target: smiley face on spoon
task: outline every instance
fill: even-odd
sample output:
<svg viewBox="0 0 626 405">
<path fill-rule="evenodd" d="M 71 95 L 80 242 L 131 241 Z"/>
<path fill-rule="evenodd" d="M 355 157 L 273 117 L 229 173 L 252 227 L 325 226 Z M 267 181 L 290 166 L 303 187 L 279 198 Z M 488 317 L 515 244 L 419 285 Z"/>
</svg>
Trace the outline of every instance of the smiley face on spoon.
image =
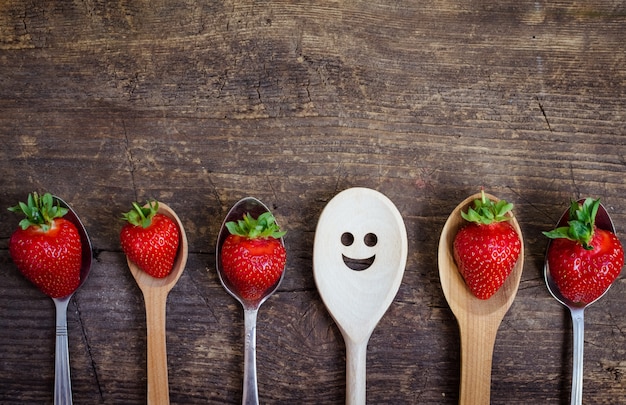
<svg viewBox="0 0 626 405">
<path fill-rule="evenodd" d="M 341 244 L 343 247 L 342 258 L 345 265 L 351 269 L 357 271 L 362 271 L 371 267 L 376 258 L 376 247 L 378 240 L 377 234 L 369 232 L 361 237 L 357 236 L 350 232 L 344 232 L 341 236 Z"/>
</svg>

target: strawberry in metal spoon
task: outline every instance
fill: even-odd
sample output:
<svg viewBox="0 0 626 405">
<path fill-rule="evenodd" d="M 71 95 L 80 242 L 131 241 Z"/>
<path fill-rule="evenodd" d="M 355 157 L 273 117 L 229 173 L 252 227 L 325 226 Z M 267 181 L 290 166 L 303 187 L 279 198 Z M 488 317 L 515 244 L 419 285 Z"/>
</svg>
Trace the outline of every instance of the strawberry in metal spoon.
<svg viewBox="0 0 626 405">
<path fill-rule="evenodd" d="M 236 203 L 227 214 L 218 234 L 216 248 L 216 268 L 221 282 L 227 292 L 240 302 L 244 310 L 245 346 L 244 363 L 243 404 L 259 404 L 256 365 L 256 323 L 259 307 L 278 287 L 284 275 L 286 253 L 282 236 L 286 233 L 280 231 L 270 210 L 260 201 L 252 197 L 247 197 Z"/>
<path fill-rule="evenodd" d="M 608 230 L 598 228 L 595 223 L 596 217 L 600 204 L 600 200 L 588 198 L 581 204 L 575 201 L 571 203 L 567 226 L 558 227 L 552 231 L 543 233 L 552 240 L 547 253 L 547 259 L 551 276 L 562 295 L 572 302 L 581 305 L 589 304 L 594 301 L 604 293 L 615 280 L 620 273 L 624 263 L 624 253 L 622 245 L 614 233 Z"/>
<path fill-rule="evenodd" d="M 258 300 L 279 281 L 284 270 L 286 259 L 286 252 L 280 238 L 286 233 L 280 230 L 271 212 L 266 212 L 254 219 L 249 213 L 245 214 L 243 220 L 227 222 L 226 227 L 230 233 L 223 244 L 221 254 L 223 273 L 235 292 L 245 300 Z"/>
<path fill-rule="evenodd" d="M 87 278 L 92 264 L 92 246 L 86 231 L 76 213 L 63 200 L 48 193 L 40 197 L 36 192 L 28 196 L 27 203 L 20 202 L 17 206 L 9 208 L 10 211 L 23 213 L 27 217 L 20 222 L 20 228 L 14 232 L 9 243 L 10 253 L 19 270 L 43 292 L 51 297 L 55 305 L 56 315 L 54 403 L 72 405 L 72 400 L 67 325 L 67 309 L 74 292 Z"/>
<path fill-rule="evenodd" d="M 543 233 L 550 238 L 544 266 L 544 274 L 547 288 L 554 298 L 570 310 L 573 329 L 573 360 L 571 404 L 582 405 L 584 345 L 584 309 L 600 298 L 608 289 L 620 272 L 624 262 L 623 247 L 614 235 L 615 229 L 613 223 L 608 213 L 598 200 L 589 199 L 574 201 L 560 219 L 555 230 Z"/>
<path fill-rule="evenodd" d="M 55 204 L 52 195 L 47 193 L 40 197 L 36 192 L 29 195 L 26 203 L 21 202 L 16 206 L 9 208 L 11 212 L 22 213 L 27 217 L 21 220 L 19 227 L 12 235 L 9 242 L 9 252 L 15 264 L 22 274 L 45 294 L 53 298 L 65 297 L 73 293 L 79 287 L 82 258 L 82 248 L 80 236 L 75 225 L 63 217 L 68 212 L 67 208 Z"/>
</svg>

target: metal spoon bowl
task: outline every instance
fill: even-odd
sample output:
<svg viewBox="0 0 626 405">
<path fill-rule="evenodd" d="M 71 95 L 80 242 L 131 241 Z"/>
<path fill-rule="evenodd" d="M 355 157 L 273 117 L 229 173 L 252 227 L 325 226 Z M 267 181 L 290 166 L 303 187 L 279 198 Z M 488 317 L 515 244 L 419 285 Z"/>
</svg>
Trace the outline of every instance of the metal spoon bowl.
<svg viewBox="0 0 626 405">
<path fill-rule="evenodd" d="M 244 351 L 243 404 L 258 404 L 258 394 L 256 364 L 256 322 L 259 307 L 277 290 L 284 277 L 284 271 L 276 284 L 260 298 L 256 300 L 248 300 L 244 299 L 236 293 L 223 273 L 221 257 L 221 248 L 229 234 L 225 224 L 231 221 L 236 221 L 242 219 L 244 214 L 248 213 L 255 218 L 264 213 L 271 211 L 262 202 L 255 198 L 251 197 L 246 197 L 237 202 L 226 215 L 219 232 L 216 245 L 216 267 L 218 275 L 223 286 L 228 293 L 241 303 L 244 311 L 245 346 Z M 284 246 L 284 241 L 282 237 L 280 240 Z"/>
<path fill-rule="evenodd" d="M 74 293 L 72 293 L 64 297 L 56 298 L 52 298 L 55 305 L 56 313 L 55 365 L 54 404 L 72 404 L 72 396 L 67 329 L 67 310 L 69 302 Z M 73 223 L 76 227 L 80 237 L 82 249 L 82 259 L 80 273 L 80 283 L 78 289 L 84 284 L 89 274 L 92 263 L 92 245 L 85 228 L 75 211 L 64 201 L 60 197 L 53 196 L 53 199 L 61 206 L 68 209 L 68 211 L 64 218 Z"/>
<path fill-rule="evenodd" d="M 551 244 L 551 240 L 549 240 L 546 251 L 546 258 L 544 264 L 544 274 L 546 285 L 550 293 L 556 300 L 569 309 L 572 318 L 573 334 L 573 362 L 571 404 L 576 405 L 582 404 L 584 341 L 584 309 L 598 300 L 607 293 L 610 286 L 598 297 L 593 301 L 585 305 L 575 303 L 562 295 L 550 273 L 547 257 L 547 253 Z M 600 204 L 595 221 L 596 228 L 607 230 L 615 233 L 614 225 L 608 213 L 602 204 Z M 569 207 L 561 217 L 556 226 L 557 227 L 566 226 L 569 219 Z M 582 198 L 579 203 L 585 202 Z"/>
</svg>

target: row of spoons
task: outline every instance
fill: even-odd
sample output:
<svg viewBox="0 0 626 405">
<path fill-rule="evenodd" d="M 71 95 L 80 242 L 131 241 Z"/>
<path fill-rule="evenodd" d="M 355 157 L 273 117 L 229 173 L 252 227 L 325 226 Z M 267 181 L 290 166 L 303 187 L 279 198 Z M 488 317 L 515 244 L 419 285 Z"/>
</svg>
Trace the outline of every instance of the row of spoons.
<svg viewBox="0 0 626 405">
<path fill-rule="evenodd" d="M 363 405 L 366 397 L 365 372 L 367 344 L 374 329 L 391 304 L 400 286 L 405 269 L 408 250 L 406 230 L 401 214 L 389 199 L 377 191 L 365 188 L 351 188 L 338 193 L 322 211 L 316 228 L 313 257 L 314 278 L 322 300 L 343 336 L 346 346 L 346 404 Z M 459 403 L 470 405 L 488 404 L 490 400 L 491 366 L 496 336 L 500 324 L 515 298 L 523 269 L 523 242 L 519 260 L 502 288 L 488 300 L 479 300 L 470 293 L 456 267 L 452 252 L 453 239 L 464 220 L 460 216 L 480 194 L 476 194 L 464 200 L 452 211 L 441 232 L 438 255 L 440 281 L 446 299 L 458 322 L 461 339 L 461 379 Z M 146 308 L 147 346 L 148 404 L 169 404 L 169 395 L 165 327 L 167 296 L 180 277 L 186 265 L 188 253 L 187 239 L 182 222 L 175 212 L 164 203 L 159 203 L 159 212 L 172 218 L 180 229 L 181 241 L 172 272 L 163 279 L 152 278 L 128 259 L 128 266 L 143 295 Z M 230 288 L 221 272 L 221 247 L 227 235 L 225 223 L 242 218 L 246 212 L 255 217 L 269 210 L 261 201 L 249 196 L 234 204 L 223 221 L 216 243 L 216 268 L 223 286 L 243 306 L 245 334 L 243 404 L 258 404 L 256 368 L 256 320 L 259 307 L 278 288 L 280 281 L 258 301 L 252 303 L 242 299 Z M 66 316 L 70 296 L 54 300 L 56 309 L 55 404 L 72 404 Z M 546 283 L 553 296 L 571 311 L 574 329 L 574 371 L 572 379 L 572 405 L 582 402 L 583 309 L 566 300 L 555 287 L 546 264 L 545 271 Z M 67 218 L 75 224 L 81 235 L 83 258 L 81 270 L 81 286 L 85 281 L 91 268 L 92 248 L 85 228 L 72 208 L 60 198 L 54 197 L 61 206 L 68 208 Z M 600 206 L 596 222 L 599 228 L 614 231 L 614 227 L 604 207 Z M 510 212 L 511 222 L 523 241 L 521 230 L 516 219 Z M 567 222 L 567 210 L 557 225 Z"/>
</svg>

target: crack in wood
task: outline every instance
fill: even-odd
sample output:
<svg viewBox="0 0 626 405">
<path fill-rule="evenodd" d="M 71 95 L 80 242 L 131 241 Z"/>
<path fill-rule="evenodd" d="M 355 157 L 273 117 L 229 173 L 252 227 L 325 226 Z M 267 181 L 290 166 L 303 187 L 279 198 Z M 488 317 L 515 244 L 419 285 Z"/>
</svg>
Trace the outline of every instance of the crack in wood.
<svg viewBox="0 0 626 405">
<path fill-rule="evenodd" d="M 544 108 L 543 107 L 543 106 L 539 100 L 537 96 L 536 99 L 541 112 L 545 120 L 548 127 L 549 132 L 553 132 L 551 126 Z"/>
<path fill-rule="evenodd" d="M 78 321 L 85 344 L 88 358 L 89 358 L 91 368 L 94 376 L 97 389 L 101 400 L 105 398 L 104 397 L 103 390 L 99 378 L 95 360 L 92 351 L 87 331 L 84 324 L 81 311 L 79 306 L 78 299 L 75 295 L 72 300 L 73 300 L 76 310 Z"/>
<path fill-rule="evenodd" d="M 138 199 L 137 189 L 135 179 L 135 167 L 134 160 L 128 136 L 125 120 L 122 120 L 122 124 L 124 139 L 124 147 L 129 167 L 129 173 L 130 175 L 132 188 L 135 196 L 135 201 L 139 200 Z"/>
</svg>

